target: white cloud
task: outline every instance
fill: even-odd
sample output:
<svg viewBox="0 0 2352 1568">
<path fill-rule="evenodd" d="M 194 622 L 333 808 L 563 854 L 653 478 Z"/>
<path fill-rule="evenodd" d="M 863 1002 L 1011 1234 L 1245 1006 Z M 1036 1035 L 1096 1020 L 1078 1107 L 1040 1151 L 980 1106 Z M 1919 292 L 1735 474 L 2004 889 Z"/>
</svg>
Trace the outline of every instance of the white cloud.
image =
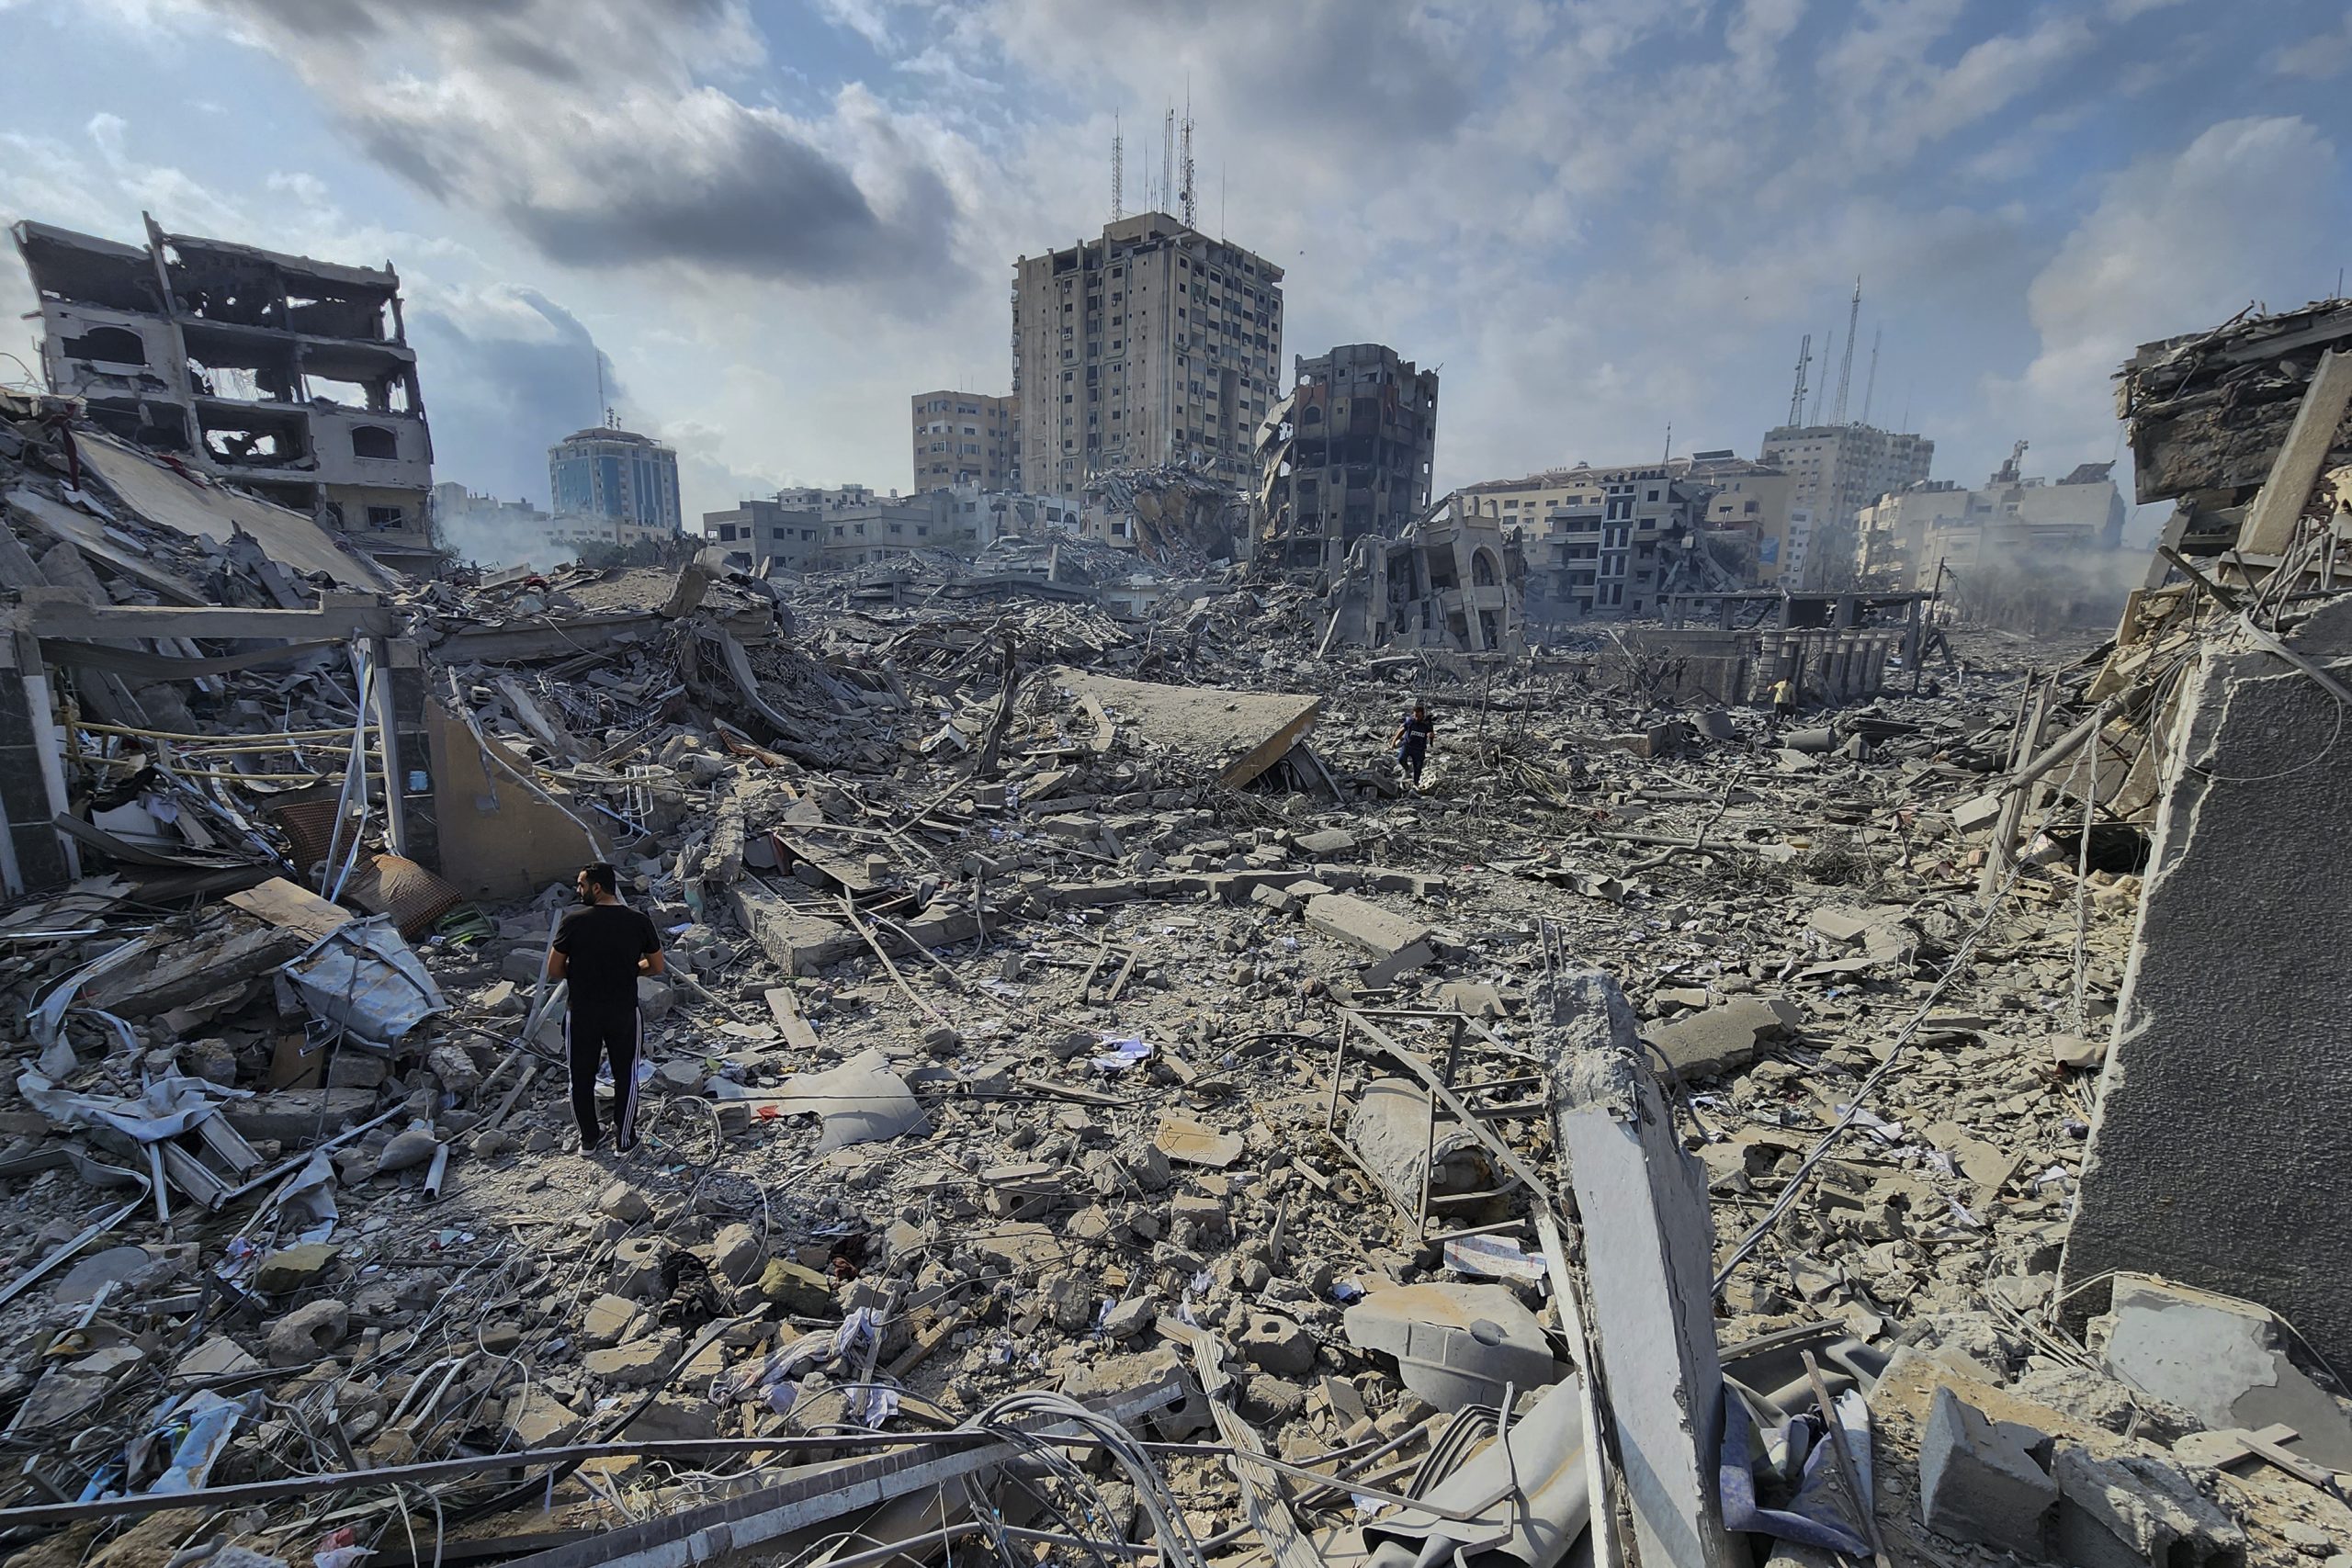
<svg viewBox="0 0 2352 1568">
<path fill-rule="evenodd" d="M 2352 10 L 2348 10 L 2335 28 L 2276 49 L 2267 58 L 2268 67 L 2278 75 L 2316 81 L 2331 80 L 2352 69 Z"/>
<path fill-rule="evenodd" d="M 2019 378 L 1990 383 L 1988 400 L 2048 433 L 2036 446 L 2104 458 L 2114 431 L 2109 378 L 2141 343 L 2211 326 L 2256 300 L 2281 310 L 2325 293 L 2334 283 L 2329 245 L 2341 240 L 2327 218 L 2337 161 L 2335 147 L 2308 121 L 2291 116 L 2238 118 L 2211 126 L 2177 154 L 2144 157 L 2109 183 L 2097 206 L 2070 233 L 2028 290 L 2028 312 L 2041 346 Z"/>
</svg>

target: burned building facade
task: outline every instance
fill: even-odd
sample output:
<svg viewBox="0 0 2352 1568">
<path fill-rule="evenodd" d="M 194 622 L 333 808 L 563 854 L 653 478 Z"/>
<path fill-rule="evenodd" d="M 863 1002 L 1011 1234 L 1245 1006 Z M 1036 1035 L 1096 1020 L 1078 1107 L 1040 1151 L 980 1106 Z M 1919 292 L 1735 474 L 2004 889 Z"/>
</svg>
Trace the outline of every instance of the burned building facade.
<svg viewBox="0 0 2352 1568">
<path fill-rule="evenodd" d="M 80 399 L 97 428 L 313 517 L 375 558 L 405 570 L 430 570 L 437 559 L 430 537 L 431 445 L 413 350 L 406 344 L 397 272 L 323 262 L 214 240 L 165 233 L 150 217 L 143 248 L 25 220 L 11 229 L 41 307 L 43 375 L 52 392 Z"/>
<path fill-rule="evenodd" d="M 1330 570 L 1365 536 L 1396 539 L 1429 510 L 1432 483 L 1439 378 L 1436 370 L 1421 371 L 1385 345 L 1366 344 L 1337 346 L 1322 355 L 1295 360 L 1295 387 L 1269 419 L 1288 425 L 1278 471 L 1269 476 L 1263 492 L 1266 524 L 1260 541 L 1261 560 L 1281 570 Z"/>
</svg>

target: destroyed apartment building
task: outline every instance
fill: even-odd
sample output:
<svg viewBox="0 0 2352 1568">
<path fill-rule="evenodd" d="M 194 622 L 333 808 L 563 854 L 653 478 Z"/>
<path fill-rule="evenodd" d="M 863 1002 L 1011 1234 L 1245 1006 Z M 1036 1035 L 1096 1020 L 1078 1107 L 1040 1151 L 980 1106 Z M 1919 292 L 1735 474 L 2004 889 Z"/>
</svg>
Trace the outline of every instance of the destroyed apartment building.
<svg viewBox="0 0 2352 1568">
<path fill-rule="evenodd" d="M 1677 626 L 1608 621 L 1547 645 L 1475 597 L 1518 574 L 1500 519 L 1440 506 L 1353 547 L 1337 639 L 1321 592 L 1250 570 L 1250 510 L 1182 468 L 1100 480 L 1184 567 L 1186 585 L 1115 614 L 1050 567 L 1137 556 L 1100 539 L 1009 538 L 952 573 L 926 551 L 765 578 L 711 548 L 678 566 L 429 581 L 389 569 L 349 534 L 101 422 L 96 397 L 0 395 L 0 795 L 7 1072 L 0 1075 L 1 1551 L 41 1568 L 1032 1562 L 1290 1568 L 2030 1563 L 2275 1566 L 2352 1553 L 2340 1031 L 2320 945 L 2341 920 L 2330 879 L 2290 869 L 2342 812 L 2346 590 L 2333 580 L 2352 490 L 2343 301 L 2143 348 L 2123 380 L 2142 492 L 2181 506 L 2113 639 L 2042 640 L 1953 625 L 1934 679 L 1918 594 L 1784 594 L 1691 579 L 1660 594 Z M 565 1032 L 573 982 L 548 963 L 581 865 L 600 860 L 660 932 L 666 968 L 636 980 L 643 1052 L 627 1083 L 576 1086 L 638 1105 L 636 1150 L 577 1149 Z M 1808 661 L 1804 711 L 1776 720 L 1754 682 L 1792 646 Z M 1474 660 L 1391 608 L 1452 592 Z M 1417 787 L 1388 754 L 1414 701 L 1437 725 Z"/>
<path fill-rule="evenodd" d="M 436 560 L 429 531 L 432 448 L 413 350 L 407 345 L 397 273 L 285 255 L 220 241 L 164 232 L 150 217 L 143 248 L 23 220 L 11 231 L 40 304 L 42 372 L 52 391 L 83 399 L 87 420 L 124 443 L 175 458 L 279 504 L 311 515 L 389 566 L 428 573 Z"/>
</svg>

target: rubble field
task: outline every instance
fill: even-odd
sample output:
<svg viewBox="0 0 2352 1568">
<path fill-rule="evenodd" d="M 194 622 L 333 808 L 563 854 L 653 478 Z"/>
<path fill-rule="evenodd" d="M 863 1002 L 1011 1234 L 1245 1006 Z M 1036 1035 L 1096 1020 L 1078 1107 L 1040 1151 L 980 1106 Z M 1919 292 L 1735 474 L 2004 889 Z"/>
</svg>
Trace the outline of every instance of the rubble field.
<svg viewBox="0 0 2352 1568">
<path fill-rule="evenodd" d="M 2063 766 L 2028 776 L 2060 705 L 2103 701 L 2113 646 L 1949 627 L 1958 662 L 1778 724 L 1760 705 L 1693 705 L 1625 643 L 1573 639 L 1523 659 L 1318 648 L 1319 622 L 1296 588 L 1236 576 L 1145 620 L 1013 591 L 971 599 L 914 575 L 759 581 L 712 564 L 384 585 L 296 576 L 250 533 L 171 529 L 71 462 L 72 436 L 30 415 L 0 424 L 11 630 L 59 672 L 78 877 L 0 908 L 7 993 L 0 1073 L 2 1551 L 18 1564 L 885 1562 L 2352 1562 L 2352 1404 L 2294 1326 L 2260 1303 L 2129 1269 L 2059 1283 L 2143 897 L 2148 835 L 2086 813 Z M 641 980 L 640 1145 L 579 1153 L 549 943 L 579 864 L 607 854 L 663 936 L 667 974 Z M 1389 753 L 1414 701 L 1436 717 L 1430 770 L 1412 788 Z M 142 615 L 246 615 L 148 637 Z M 288 616 L 382 616 L 308 637 Z"/>
</svg>

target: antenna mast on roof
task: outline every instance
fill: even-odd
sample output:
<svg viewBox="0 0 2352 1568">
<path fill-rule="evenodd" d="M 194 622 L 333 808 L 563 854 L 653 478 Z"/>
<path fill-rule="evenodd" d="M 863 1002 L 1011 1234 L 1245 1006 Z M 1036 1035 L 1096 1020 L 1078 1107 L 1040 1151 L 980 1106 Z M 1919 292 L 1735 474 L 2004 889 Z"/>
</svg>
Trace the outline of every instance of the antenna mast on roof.
<svg viewBox="0 0 2352 1568">
<path fill-rule="evenodd" d="M 597 402 L 600 409 L 607 408 L 601 351 L 592 344 L 592 356 L 594 360 L 597 386 Z"/>
<path fill-rule="evenodd" d="M 1883 338 L 1883 328 L 1874 329 L 1872 351 L 1870 361 L 1860 423 L 1865 425 L 1869 423 L 1874 391 L 1875 378 L 1881 344 Z"/>
<path fill-rule="evenodd" d="M 1118 115 L 1114 110 L 1114 130 L 1112 146 L 1112 189 L 1111 218 L 1114 223 L 1124 217 L 1124 152 L 1123 136 Z"/>
<path fill-rule="evenodd" d="M 1824 382 L 1813 388 L 1813 401 L 1810 414 L 1805 423 L 1809 425 L 1819 425 L 1823 400 L 1826 389 L 1826 377 Z M 1822 357 L 1826 367 L 1835 344 L 1834 328 L 1825 333 L 1825 346 Z"/>
<path fill-rule="evenodd" d="M 1858 329 L 1859 310 L 1861 299 L 1861 281 L 1858 275 L 1849 310 L 1849 333 L 1844 353 L 1831 423 L 1841 426 L 1847 423 L 1848 400 L 1855 339 Z"/>
<path fill-rule="evenodd" d="M 1186 227 L 1197 229 L 1197 217 L 1193 145 L 1194 124 L 1190 109 L 1188 90 L 1186 108 L 1181 123 L 1180 215 Z"/>
<path fill-rule="evenodd" d="M 1172 103 L 1166 112 L 1163 123 L 1163 156 L 1160 175 L 1159 208 L 1163 209 L 1170 204 L 1173 186 L 1176 115 Z"/>
<path fill-rule="evenodd" d="M 1811 333 L 1807 333 L 1802 338 L 1799 358 L 1796 363 L 1792 398 L 1785 423 L 1792 427 L 1800 426 L 1804 421 L 1804 403 L 1807 388 L 1807 371 L 1810 360 Z"/>
</svg>

